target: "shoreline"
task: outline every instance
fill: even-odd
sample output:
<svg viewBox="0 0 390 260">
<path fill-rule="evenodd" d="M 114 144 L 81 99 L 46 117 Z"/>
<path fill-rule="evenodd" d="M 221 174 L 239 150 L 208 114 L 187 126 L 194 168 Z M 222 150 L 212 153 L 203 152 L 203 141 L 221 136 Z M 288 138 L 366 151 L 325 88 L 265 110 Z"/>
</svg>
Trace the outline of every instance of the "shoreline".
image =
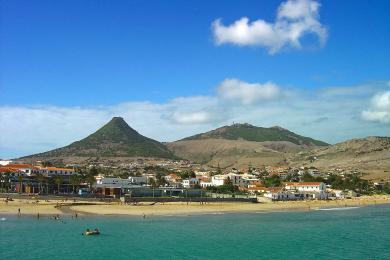
<svg viewBox="0 0 390 260">
<path fill-rule="evenodd" d="M 390 195 L 376 195 L 374 196 L 364 196 L 351 199 L 324 201 L 320 200 L 306 201 L 280 201 L 274 202 L 268 201 L 257 203 L 227 202 L 212 202 L 204 204 L 196 203 L 177 202 L 131 205 L 114 202 L 78 201 L 80 202 L 54 200 L 42 201 L 38 202 L 24 199 L 16 199 L 7 203 L 2 200 L 0 202 L 0 217 L 13 215 L 18 217 L 18 208 L 21 212 L 21 216 L 28 216 L 37 217 L 38 213 L 41 217 L 57 215 L 64 216 L 73 216 L 77 213 L 78 216 L 104 216 L 108 217 L 119 216 L 177 216 L 231 214 L 236 213 L 257 213 L 280 212 L 301 211 L 324 210 L 328 208 L 362 207 L 371 205 L 390 204 Z"/>
</svg>

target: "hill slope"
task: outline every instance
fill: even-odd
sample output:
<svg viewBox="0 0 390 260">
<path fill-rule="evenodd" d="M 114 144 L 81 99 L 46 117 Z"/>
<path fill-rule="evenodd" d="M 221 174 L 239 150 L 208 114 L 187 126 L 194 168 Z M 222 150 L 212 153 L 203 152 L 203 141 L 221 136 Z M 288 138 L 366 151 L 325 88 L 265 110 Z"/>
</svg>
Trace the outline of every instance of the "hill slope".
<svg viewBox="0 0 390 260">
<path fill-rule="evenodd" d="M 290 162 L 291 165 L 298 165 L 313 166 L 322 169 L 340 168 L 346 170 L 357 170 L 368 173 L 367 179 L 378 179 L 382 178 L 386 179 L 390 179 L 390 137 L 366 137 L 368 138 L 354 139 L 350 140 L 326 147 L 298 153 L 292 156 Z M 317 159 L 313 160 L 314 156 Z"/>
<path fill-rule="evenodd" d="M 65 147 L 42 153 L 21 158 L 21 159 L 34 158 L 57 158 L 55 159 L 66 157 L 143 157 L 166 158 L 173 158 L 172 152 L 168 150 L 166 146 L 159 142 L 143 136 L 133 129 L 120 117 L 114 117 L 111 121 L 94 133 L 83 139 L 75 142 Z"/>
<path fill-rule="evenodd" d="M 258 142 L 271 141 L 287 141 L 298 145 L 321 146 L 327 146 L 328 144 L 324 142 L 307 137 L 301 136 L 290 131 L 277 126 L 268 128 L 258 127 L 248 124 L 234 124 L 230 126 L 224 126 L 220 128 L 214 130 L 189 137 L 182 139 L 183 140 L 191 140 L 214 139 L 241 140 L 254 141 Z"/>
<path fill-rule="evenodd" d="M 324 142 L 298 135 L 285 129 L 278 127 L 265 128 L 257 127 L 247 124 L 235 124 L 230 126 L 226 126 L 204 133 L 196 135 L 174 142 L 166 144 L 177 156 L 199 162 L 211 165 L 215 165 L 219 164 L 223 167 L 233 166 L 237 167 L 246 166 L 250 163 L 257 165 L 276 165 L 285 164 L 289 153 L 302 151 L 328 145 Z"/>
</svg>

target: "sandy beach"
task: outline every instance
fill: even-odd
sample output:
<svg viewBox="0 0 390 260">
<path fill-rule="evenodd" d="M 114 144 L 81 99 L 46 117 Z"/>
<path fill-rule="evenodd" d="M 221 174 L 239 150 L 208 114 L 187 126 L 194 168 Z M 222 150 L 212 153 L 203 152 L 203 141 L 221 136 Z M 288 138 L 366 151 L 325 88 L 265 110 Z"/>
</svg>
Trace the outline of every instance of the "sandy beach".
<svg viewBox="0 0 390 260">
<path fill-rule="evenodd" d="M 42 200 L 22 199 L 15 199 L 6 203 L 3 198 L 0 203 L 0 215 L 18 215 L 18 209 L 20 209 L 21 215 L 56 215 L 71 215 L 77 213 L 81 215 L 95 214 L 98 215 L 123 215 L 134 216 L 183 215 L 208 214 L 250 212 L 284 211 L 295 210 L 316 210 L 322 208 L 347 207 L 364 206 L 377 204 L 390 203 L 390 196 L 380 195 L 375 196 L 364 196 L 357 198 L 343 200 L 327 201 L 287 201 L 273 202 L 265 200 L 261 203 L 238 203 L 240 202 L 220 203 L 216 202 L 203 204 L 193 202 L 187 204 L 186 202 L 158 203 L 154 204 L 149 202 L 140 203 L 139 205 L 133 205 L 121 204 L 117 202 L 98 202 L 92 201 L 88 202 L 56 200 L 50 200 L 46 201 Z"/>
</svg>

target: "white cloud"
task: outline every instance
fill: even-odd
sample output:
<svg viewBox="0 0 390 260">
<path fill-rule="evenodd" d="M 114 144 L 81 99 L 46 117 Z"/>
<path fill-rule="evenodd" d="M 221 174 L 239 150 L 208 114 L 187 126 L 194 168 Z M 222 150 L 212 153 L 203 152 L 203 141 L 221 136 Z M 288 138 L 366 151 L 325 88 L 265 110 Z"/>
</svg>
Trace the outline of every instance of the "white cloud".
<svg viewBox="0 0 390 260">
<path fill-rule="evenodd" d="M 261 19 L 251 22 L 246 16 L 240 19 L 227 26 L 223 25 L 220 18 L 216 20 L 212 23 L 212 27 L 215 43 L 218 45 L 229 43 L 242 46 L 262 46 L 268 48 L 271 54 L 278 52 L 285 46 L 289 46 L 295 48 L 301 48 L 301 44 L 300 40 L 307 34 L 312 34 L 318 37 L 320 45 L 324 45 L 328 35 L 327 29 L 319 22 L 319 10 L 320 4 L 312 0 L 288 0 L 280 5 L 277 12 L 277 17 L 275 23 L 270 23 Z"/>
<path fill-rule="evenodd" d="M 271 83 L 249 83 L 236 79 L 226 79 L 219 84 L 214 95 L 206 96 L 178 97 L 163 103 L 143 102 L 127 102 L 111 106 L 93 107 L 24 107 L 0 106 L 0 158 L 16 157 L 45 151 L 66 145 L 89 135 L 107 122 L 114 116 L 122 116 L 130 126 L 145 136 L 161 141 L 172 141 L 198 133 L 207 131 L 234 122 L 245 122 L 264 127 L 279 125 L 297 133 L 329 142 L 336 142 L 351 138 L 356 138 L 371 135 L 387 135 L 390 131 L 389 119 L 390 105 L 390 94 L 388 90 L 387 82 L 368 84 L 364 84 L 367 89 L 371 85 L 378 94 L 373 97 L 369 109 L 366 104 L 370 101 L 367 95 L 351 95 L 354 89 L 362 91 L 361 85 L 348 87 L 330 88 L 332 95 L 327 95 L 326 89 L 319 91 L 292 89 L 286 89 Z M 366 120 L 361 120 L 362 115 Z"/>
<path fill-rule="evenodd" d="M 264 84 L 256 83 L 249 83 L 241 81 L 237 79 L 225 79 L 220 85 L 217 90 L 218 96 L 225 100 L 238 101 L 243 104 L 247 105 L 249 104 L 253 104 L 259 101 L 265 100 L 269 100 L 273 99 L 278 96 L 280 91 L 278 86 L 271 82 L 268 82 Z"/>
<path fill-rule="evenodd" d="M 193 124 L 210 122 L 212 118 L 210 114 L 209 113 L 205 111 L 189 112 L 183 112 L 175 111 L 170 115 L 172 120 L 173 120 L 177 123 L 182 124 Z"/>
<path fill-rule="evenodd" d="M 163 118 L 167 119 L 173 123 L 182 124 L 205 124 L 213 122 L 220 122 L 223 118 L 223 114 L 219 106 L 219 101 L 216 97 L 202 96 L 196 96 L 194 97 L 182 97 L 173 99 L 166 104 L 166 108 L 163 114 Z"/>
<path fill-rule="evenodd" d="M 379 93 L 374 96 L 371 100 L 371 105 L 369 109 L 368 110 L 364 110 L 361 115 L 364 120 L 378 122 L 386 124 L 390 123 L 390 91 L 386 91 L 386 92 Z"/>
</svg>

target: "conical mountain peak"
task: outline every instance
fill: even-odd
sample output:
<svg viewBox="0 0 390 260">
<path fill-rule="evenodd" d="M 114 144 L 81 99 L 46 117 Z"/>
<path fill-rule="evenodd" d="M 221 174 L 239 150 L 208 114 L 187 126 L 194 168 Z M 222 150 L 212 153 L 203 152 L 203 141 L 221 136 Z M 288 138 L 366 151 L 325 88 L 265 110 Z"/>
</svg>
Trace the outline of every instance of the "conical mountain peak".
<svg viewBox="0 0 390 260">
<path fill-rule="evenodd" d="M 65 147 L 53 150 L 45 153 L 29 156 L 30 157 L 112 157 L 143 157 L 166 158 L 172 158 L 174 157 L 171 151 L 163 144 L 155 140 L 145 137 L 129 126 L 122 117 L 113 117 L 110 121 L 99 129 L 94 133 L 83 139 L 75 142 Z"/>
</svg>

